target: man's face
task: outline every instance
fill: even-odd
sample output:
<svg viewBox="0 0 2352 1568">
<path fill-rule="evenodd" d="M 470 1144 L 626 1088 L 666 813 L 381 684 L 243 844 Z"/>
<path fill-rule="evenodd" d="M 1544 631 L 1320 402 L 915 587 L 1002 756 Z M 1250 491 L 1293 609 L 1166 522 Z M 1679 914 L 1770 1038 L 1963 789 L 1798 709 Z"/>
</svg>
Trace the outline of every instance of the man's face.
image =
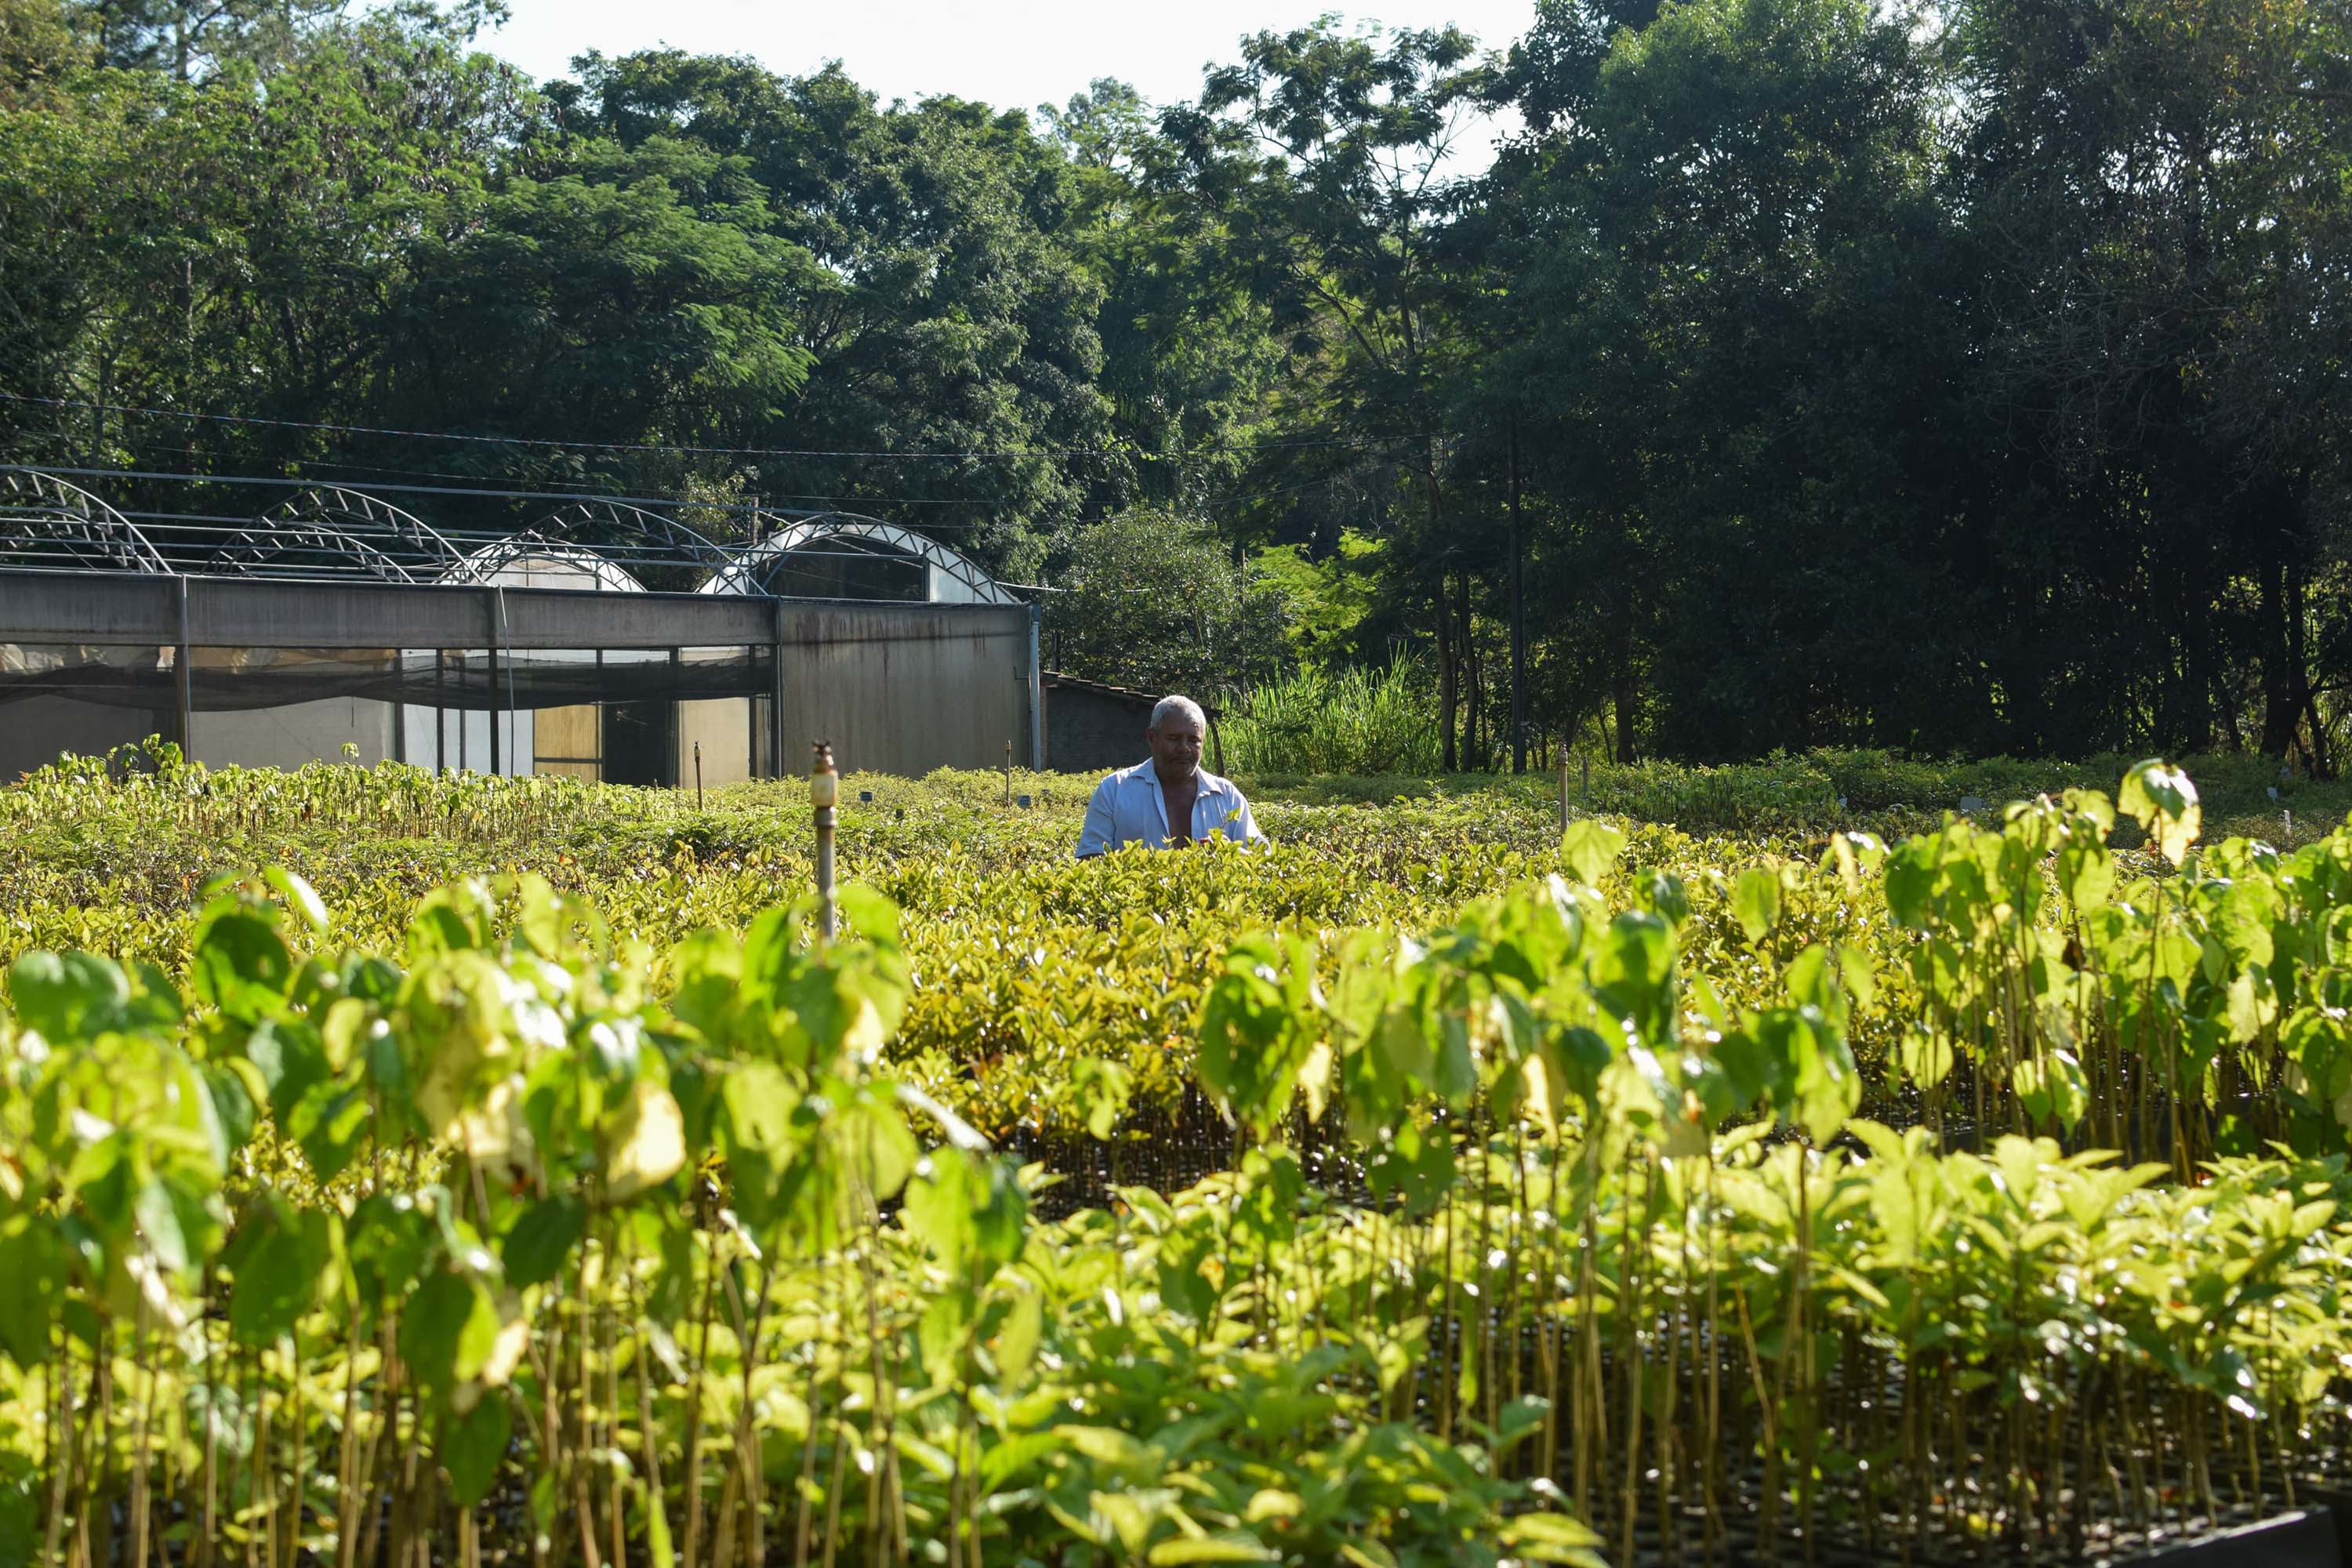
<svg viewBox="0 0 2352 1568">
<path fill-rule="evenodd" d="M 1198 770 L 1202 741 L 1202 727 L 1182 713 L 1171 713 L 1160 725 L 1146 731 L 1156 769 L 1164 775 L 1181 777 Z"/>
</svg>

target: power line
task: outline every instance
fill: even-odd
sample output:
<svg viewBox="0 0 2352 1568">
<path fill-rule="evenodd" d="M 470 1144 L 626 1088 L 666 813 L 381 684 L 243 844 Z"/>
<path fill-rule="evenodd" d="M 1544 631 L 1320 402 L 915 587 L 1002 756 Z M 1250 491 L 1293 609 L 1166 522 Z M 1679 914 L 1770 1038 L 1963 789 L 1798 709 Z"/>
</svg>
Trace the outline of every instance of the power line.
<svg viewBox="0 0 2352 1568">
<path fill-rule="evenodd" d="M 448 486 L 429 486 L 377 481 L 291 479 L 279 477 L 188 474 L 153 470 L 101 468 L 39 464 L 0 463 L 0 470 L 83 478 L 153 480 L 176 483 L 259 486 L 301 489 L 334 489 L 460 497 L 567 501 L 603 501 L 646 508 L 689 509 L 734 514 L 819 517 L 845 510 L 841 508 L 808 509 L 740 505 L 693 499 L 637 497 L 600 493 L 556 492 Z M 978 528 L 986 524 L 971 521 L 943 521 L 924 523 L 925 528 Z"/>
<path fill-rule="evenodd" d="M 829 503 L 828 510 L 860 505 L 984 507 L 1001 504 L 996 499 L 966 497 L 924 498 L 834 495 L 816 492 L 772 491 L 761 488 L 761 498 Z M 354 462 L 341 458 L 300 458 L 302 465 L 381 473 L 461 479 L 481 479 L 481 474 Z M 184 455 L 186 449 L 154 439 L 109 433 L 106 443 L 152 454 Z M 33 438 L 53 439 L 71 447 L 86 445 L 86 435 L 69 431 L 25 428 L 16 434 Z M 592 481 L 554 479 L 537 482 L 580 486 L 577 500 L 604 499 Z M 316 482 L 338 488 L 359 488 L 360 481 L 325 476 Z M 695 501 L 680 501 L 680 505 L 702 505 Z M 763 511 L 782 510 L 762 506 Z"/>
<path fill-rule="evenodd" d="M 165 409 L 0 392 L 0 399 L 48 406 L 331 433 L 572 450 L 715 456 L 959 461 L 1050 458 L 1133 456 L 1160 461 L 1160 455 L 1112 447 L 892 451 L 871 449 L 815 449 L 574 441 L 425 431 Z M 1389 445 L 1420 437 L 1379 438 L 1316 438 L 1235 443 L 1212 443 L 1188 449 L 1188 454 L 1226 450 L 1248 451 L 1273 448 L 1357 447 Z"/>
<path fill-rule="evenodd" d="M 483 479 L 480 474 L 382 464 L 361 463 L 335 458 L 301 458 L 303 465 L 361 470 L 365 472 L 472 480 Z M 158 439 L 110 431 L 105 437 L 106 446 L 124 447 L 150 454 L 185 457 L 189 448 Z M 88 433 L 22 427 L 14 434 L 26 437 L 53 440 L 69 447 L 87 447 Z M 593 494 L 588 482 L 550 478 L 539 482 L 560 485 L 575 484 L 582 486 L 583 495 Z M 349 482 L 327 478 L 320 483 L 342 486 Z"/>
</svg>

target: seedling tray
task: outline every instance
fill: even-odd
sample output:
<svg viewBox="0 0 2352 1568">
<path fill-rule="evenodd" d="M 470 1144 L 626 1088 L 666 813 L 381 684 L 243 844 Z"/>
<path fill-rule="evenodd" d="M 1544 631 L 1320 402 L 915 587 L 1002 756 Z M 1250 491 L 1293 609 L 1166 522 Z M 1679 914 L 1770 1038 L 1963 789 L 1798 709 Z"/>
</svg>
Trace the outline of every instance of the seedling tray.
<svg viewBox="0 0 2352 1568">
<path fill-rule="evenodd" d="M 1730 1537 L 1709 1551 L 1693 1542 L 1675 1553 L 1659 1552 L 1653 1540 L 1639 1540 L 1635 1554 L 1643 1568 L 2352 1568 L 2352 1535 L 2339 1531 L 2339 1510 L 2352 1504 L 2352 1498 L 2336 1498 L 2336 1508 L 2322 1500 L 2263 1520 L 2182 1532 L 2179 1538 L 2152 1547 L 2142 1542 L 2115 1552 L 2094 1551 L 2077 1558 L 1990 1542 L 1972 1551 L 1947 1539 L 1921 1542 L 1906 1556 L 1898 1544 L 1885 1542 L 1868 1550 L 1833 1540 L 1818 1541 L 1809 1555 L 1801 1539 L 1785 1539 L 1769 1553 L 1735 1521 Z"/>
</svg>

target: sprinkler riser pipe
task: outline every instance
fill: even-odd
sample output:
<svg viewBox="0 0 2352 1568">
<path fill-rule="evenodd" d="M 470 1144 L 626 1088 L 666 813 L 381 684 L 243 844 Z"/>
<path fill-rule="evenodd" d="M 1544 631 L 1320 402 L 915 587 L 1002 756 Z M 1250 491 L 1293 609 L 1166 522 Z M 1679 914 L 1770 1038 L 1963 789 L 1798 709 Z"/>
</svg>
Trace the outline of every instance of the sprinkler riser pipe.
<svg viewBox="0 0 2352 1568">
<path fill-rule="evenodd" d="M 835 888 L 835 837 L 838 781 L 828 742 L 813 742 L 810 792 L 815 838 L 815 879 L 819 901 L 818 921 L 821 937 L 829 942 L 836 933 L 837 915 Z"/>
</svg>

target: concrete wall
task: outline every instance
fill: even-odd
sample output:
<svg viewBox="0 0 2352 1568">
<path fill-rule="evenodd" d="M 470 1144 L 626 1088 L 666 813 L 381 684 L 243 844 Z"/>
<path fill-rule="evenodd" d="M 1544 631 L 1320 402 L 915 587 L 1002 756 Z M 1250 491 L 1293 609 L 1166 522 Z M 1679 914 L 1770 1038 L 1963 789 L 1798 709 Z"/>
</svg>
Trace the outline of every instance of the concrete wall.
<svg viewBox="0 0 2352 1568">
<path fill-rule="evenodd" d="M 1031 615 L 1027 606 L 939 608 L 918 605 L 828 605 L 787 602 L 783 605 L 784 773 L 805 773 L 812 741 L 828 741 L 842 772 L 867 770 L 918 776 L 940 767 L 1001 767 L 1008 740 L 1019 766 L 1030 759 Z"/>
<path fill-rule="evenodd" d="M 1119 695 L 1078 687 L 1048 683 L 1044 692 L 1046 713 L 1046 766 L 1055 772 L 1099 773 L 1134 765 L 1150 755 L 1143 731 L 1149 727 L 1154 699 L 1145 694 Z"/>
</svg>

